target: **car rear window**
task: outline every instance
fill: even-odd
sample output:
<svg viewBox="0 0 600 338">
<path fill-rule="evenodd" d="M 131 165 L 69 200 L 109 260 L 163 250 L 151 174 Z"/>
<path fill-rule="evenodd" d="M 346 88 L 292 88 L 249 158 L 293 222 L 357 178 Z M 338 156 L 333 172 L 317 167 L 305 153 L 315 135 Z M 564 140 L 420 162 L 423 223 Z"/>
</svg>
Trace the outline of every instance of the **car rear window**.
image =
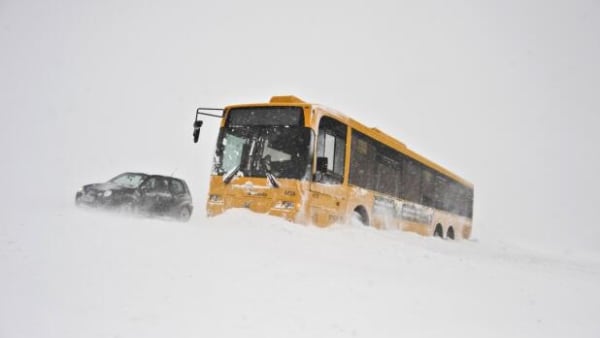
<svg viewBox="0 0 600 338">
<path fill-rule="evenodd" d="M 185 193 L 185 189 L 182 183 L 178 181 L 174 180 L 172 181 L 171 182 L 171 190 L 173 194 L 181 194 Z"/>
</svg>

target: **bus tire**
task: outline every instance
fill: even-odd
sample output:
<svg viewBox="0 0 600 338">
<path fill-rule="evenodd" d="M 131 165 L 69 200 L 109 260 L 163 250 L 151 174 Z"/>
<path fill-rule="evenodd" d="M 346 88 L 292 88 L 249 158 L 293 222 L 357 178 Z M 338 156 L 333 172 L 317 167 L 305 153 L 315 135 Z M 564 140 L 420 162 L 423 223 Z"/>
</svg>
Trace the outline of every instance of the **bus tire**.
<svg viewBox="0 0 600 338">
<path fill-rule="evenodd" d="M 446 238 L 449 239 L 454 240 L 455 238 L 455 234 L 454 230 L 452 226 L 450 226 L 447 231 Z"/>
<path fill-rule="evenodd" d="M 368 214 L 366 210 L 363 206 L 359 206 L 354 209 L 354 216 L 365 226 L 369 226 L 370 224 Z"/>
<path fill-rule="evenodd" d="M 444 238 L 444 234 L 443 229 L 441 225 L 442 224 L 437 224 L 433 234 L 434 237 L 437 237 Z"/>
</svg>

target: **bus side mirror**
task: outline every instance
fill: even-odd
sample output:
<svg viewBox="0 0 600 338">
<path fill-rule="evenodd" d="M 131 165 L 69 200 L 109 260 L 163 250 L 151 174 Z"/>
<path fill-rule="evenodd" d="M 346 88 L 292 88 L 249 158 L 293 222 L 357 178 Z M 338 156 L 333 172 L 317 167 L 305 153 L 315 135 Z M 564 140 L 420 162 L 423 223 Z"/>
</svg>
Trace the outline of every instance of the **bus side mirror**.
<svg viewBox="0 0 600 338">
<path fill-rule="evenodd" d="M 317 157 L 317 164 L 316 171 L 322 173 L 326 173 L 328 169 L 328 158 L 326 157 Z"/>
<path fill-rule="evenodd" d="M 198 142 L 201 126 L 202 128 L 203 121 L 199 120 L 198 120 L 194 122 L 193 126 L 194 130 L 193 131 L 193 135 L 194 143 L 196 143 Z"/>
</svg>

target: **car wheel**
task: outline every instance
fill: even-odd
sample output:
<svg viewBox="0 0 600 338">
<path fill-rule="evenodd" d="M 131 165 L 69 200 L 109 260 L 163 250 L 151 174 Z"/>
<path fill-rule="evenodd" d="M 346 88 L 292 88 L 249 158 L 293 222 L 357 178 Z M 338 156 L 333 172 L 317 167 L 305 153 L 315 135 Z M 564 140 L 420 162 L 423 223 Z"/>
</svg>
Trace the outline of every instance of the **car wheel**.
<svg viewBox="0 0 600 338">
<path fill-rule="evenodd" d="M 190 219 L 191 215 L 191 210 L 189 207 L 185 206 L 181 208 L 180 208 L 177 214 L 177 220 L 184 222 L 186 222 Z"/>
</svg>

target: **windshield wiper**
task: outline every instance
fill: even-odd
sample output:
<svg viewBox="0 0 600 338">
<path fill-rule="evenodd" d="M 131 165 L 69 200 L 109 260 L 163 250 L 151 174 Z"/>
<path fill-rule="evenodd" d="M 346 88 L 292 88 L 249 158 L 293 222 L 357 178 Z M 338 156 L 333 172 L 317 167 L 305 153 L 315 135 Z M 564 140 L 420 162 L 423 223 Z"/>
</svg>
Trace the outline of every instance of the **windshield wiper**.
<svg viewBox="0 0 600 338">
<path fill-rule="evenodd" d="M 223 176 L 223 180 L 224 184 L 229 184 L 231 181 L 237 174 L 240 171 L 241 165 L 238 165 L 228 173 L 227 174 Z"/>
<path fill-rule="evenodd" d="M 271 159 L 270 155 L 266 155 L 261 161 L 263 167 L 264 167 L 267 180 L 270 186 L 275 188 L 279 188 L 280 185 L 275 176 L 272 174 L 271 169 Z"/>
<path fill-rule="evenodd" d="M 279 188 L 280 184 L 279 183 L 273 174 L 269 171 L 268 172 L 267 170 L 266 175 L 269 185 L 275 188 Z"/>
</svg>

